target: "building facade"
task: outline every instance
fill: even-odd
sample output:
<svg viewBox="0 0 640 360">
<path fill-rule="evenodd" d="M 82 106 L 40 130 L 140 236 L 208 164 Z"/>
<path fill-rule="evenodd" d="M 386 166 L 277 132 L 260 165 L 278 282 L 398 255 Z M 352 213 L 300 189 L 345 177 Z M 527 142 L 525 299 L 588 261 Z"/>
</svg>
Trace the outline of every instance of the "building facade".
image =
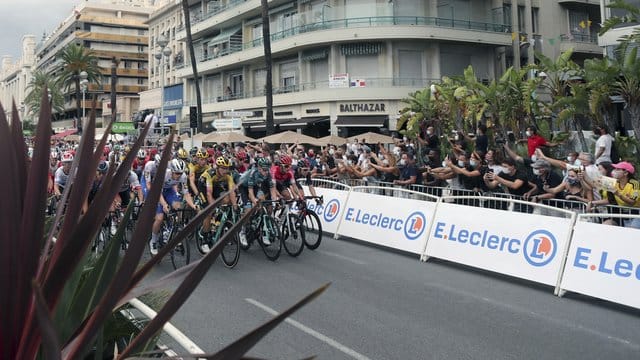
<svg viewBox="0 0 640 360">
<path fill-rule="evenodd" d="M 568 48 L 574 48 L 574 57 L 578 60 L 603 54 L 594 37 L 599 19 L 599 5 L 590 1 L 520 0 L 515 7 L 509 1 L 485 0 L 393 0 L 291 0 L 270 2 L 270 27 L 273 59 L 274 119 L 279 129 L 299 129 L 311 135 L 333 134 L 348 135 L 371 130 L 394 129 L 398 113 L 404 106 L 402 101 L 410 92 L 422 89 L 445 76 L 459 75 L 471 64 L 479 78 L 488 80 L 500 75 L 507 66 L 521 66 L 534 61 L 534 50 L 554 58 Z M 262 22 L 260 0 L 230 1 L 190 1 L 192 32 L 202 93 L 204 124 L 223 117 L 227 110 L 241 110 L 254 114 L 241 121 L 248 135 L 261 136 L 265 129 L 265 73 L 262 43 Z M 183 64 L 176 64 L 170 76 L 184 81 L 184 100 L 182 123 L 185 128 L 189 107 L 195 105 L 194 80 L 186 47 L 186 31 L 179 25 L 174 40 L 182 53 Z"/>
<path fill-rule="evenodd" d="M 60 50 L 71 44 L 78 44 L 92 51 L 98 59 L 98 64 L 101 68 L 102 77 L 100 84 L 89 83 L 83 108 L 90 109 L 92 105 L 91 99 L 95 94 L 98 100 L 97 105 L 98 120 L 101 120 L 102 100 L 110 98 L 111 86 L 112 59 L 116 59 L 116 71 L 117 79 L 116 92 L 117 96 L 135 96 L 148 88 L 148 27 L 147 22 L 150 14 L 154 9 L 152 0 L 132 0 L 127 2 L 114 0 L 95 0 L 80 3 L 71 15 L 62 22 L 54 32 L 44 39 L 37 49 L 37 68 L 53 74 L 60 70 L 61 62 L 56 57 Z M 70 127 L 77 113 L 75 88 L 71 87 L 65 94 L 64 114 L 57 115 L 63 122 L 53 127 Z"/>
<path fill-rule="evenodd" d="M 8 120 L 13 121 L 12 116 L 12 105 L 14 101 L 19 111 L 20 116 L 23 120 L 29 111 L 24 104 L 28 86 L 31 81 L 32 73 L 35 62 L 35 55 L 36 41 L 34 35 L 25 35 L 22 39 L 22 47 L 21 58 L 14 62 L 11 56 L 3 56 L 1 61 L 0 76 L 0 101 L 4 108 Z"/>
<path fill-rule="evenodd" d="M 605 50 L 606 54 L 613 56 L 613 52 L 618 44 L 618 41 L 622 36 L 629 35 L 636 29 L 640 28 L 640 24 L 637 23 L 633 24 L 622 24 L 609 31 L 599 38 L 599 43 Z M 616 9 L 612 9 L 605 7 L 612 1 L 606 0 L 600 0 L 601 8 L 600 6 L 601 15 L 605 20 L 614 16 L 621 17 L 625 16 L 627 12 Z M 628 4 L 637 8 L 640 8 L 640 0 L 625 0 Z"/>
</svg>

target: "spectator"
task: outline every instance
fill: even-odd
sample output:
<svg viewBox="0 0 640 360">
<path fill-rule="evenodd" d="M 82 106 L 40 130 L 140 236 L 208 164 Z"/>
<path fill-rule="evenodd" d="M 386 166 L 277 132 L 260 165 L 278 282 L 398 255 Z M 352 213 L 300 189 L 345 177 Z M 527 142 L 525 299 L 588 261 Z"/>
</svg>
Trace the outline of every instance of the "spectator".
<svg viewBox="0 0 640 360">
<path fill-rule="evenodd" d="M 507 192 L 513 195 L 522 196 L 526 193 L 531 190 L 532 186 L 530 184 L 526 175 L 522 172 L 517 170 L 515 161 L 512 159 L 503 159 L 501 166 L 506 170 L 498 175 L 492 172 L 487 172 L 484 177 L 485 184 L 489 189 L 494 189 L 499 186 L 503 187 Z"/>
<path fill-rule="evenodd" d="M 554 172 L 551 171 L 551 165 L 547 160 L 539 159 L 531 165 L 534 174 L 533 183 L 534 186 L 527 192 L 523 196 L 525 200 L 530 200 L 534 202 L 538 202 L 538 200 L 556 198 L 562 198 L 558 193 L 549 193 L 544 190 L 545 188 L 554 188 L 558 186 L 562 183 L 562 178 Z"/>
<path fill-rule="evenodd" d="M 593 196 L 592 192 L 582 187 L 581 182 L 575 169 L 571 169 L 567 171 L 567 176 L 561 184 L 555 187 L 546 186 L 544 189 L 547 193 L 555 194 L 560 194 L 565 200 L 576 201 L 587 203 L 593 200 Z M 569 206 L 570 208 L 574 208 L 574 206 Z"/>
<path fill-rule="evenodd" d="M 520 140 L 520 142 L 527 141 L 528 151 L 528 155 L 532 160 L 536 160 L 533 156 L 535 152 L 535 150 L 543 146 L 553 147 L 558 145 L 555 143 L 549 142 L 544 138 L 537 133 L 537 128 L 533 125 L 531 125 L 526 128 L 526 133 L 527 139 Z"/>
<path fill-rule="evenodd" d="M 398 163 L 398 167 L 400 171 L 399 179 L 393 181 L 394 184 L 398 185 L 402 185 L 406 186 L 417 183 L 421 183 L 418 171 L 417 170 L 414 159 L 406 153 L 402 153 L 400 162 Z"/>
<path fill-rule="evenodd" d="M 594 135 L 598 136 L 595 147 L 595 164 L 597 165 L 603 162 L 613 162 L 611 157 L 612 153 L 612 148 L 614 139 L 609 133 L 608 128 L 604 125 L 602 126 L 596 126 L 593 131 Z"/>
<path fill-rule="evenodd" d="M 480 169 L 482 161 L 477 153 L 474 153 L 470 156 L 463 153 L 458 156 L 458 160 L 456 164 L 449 160 L 446 161 L 447 166 L 456 174 L 458 175 L 458 178 L 464 189 L 476 192 L 480 192 L 486 188 L 483 183 L 482 175 Z"/>
<path fill-rule="evenodd" d="M 500 161 L 496 158 L 496 153 L 493 149 L 489 149 L 486 153 L 485 158 L 485 162 L 487 167 L 493 171 L 494 173 L 499 174 L 502 172 L 504 172 L 504 168 L 500 165 Z"/>
</svg>

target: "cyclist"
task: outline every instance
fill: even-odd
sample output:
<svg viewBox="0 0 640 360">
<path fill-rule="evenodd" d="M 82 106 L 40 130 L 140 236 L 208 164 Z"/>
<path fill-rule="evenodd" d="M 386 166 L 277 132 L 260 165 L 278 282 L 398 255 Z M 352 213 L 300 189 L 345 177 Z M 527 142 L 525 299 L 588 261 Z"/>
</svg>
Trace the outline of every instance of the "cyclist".
<svg viewBox="0 0 640 360">
<path fill-rule="evenodd" d="M 132 167 L 134 171 L 138 177 L 139 181 L 143 179 L 143 173 L 147 160 L 147 153 L 144 149 L 140 149 L 137 154 L 136 158 L 133 162 Z"/>
<path fill-rule="evenodd" d="M 65 152 L 62 156 L 61 162 L 62 166 L 58 168 L 55 172 L 54 181 L 54 195 L 59 196 L 62 194 L 67 183 L 70 172 L 71 167 L 74 157 L 70 152 Z"/>
<path fill-rule="evenodd" d="M 211 169 L 207 162 L 209 155 L 206 149 L 200 147 L 195 155 L 196 160 L 196 164 L 189 164 L 188 168 L 189 170 L 189 177 L 188 175 L 189 183 L 189 189 L 190 193 L 196 197 L 200 196 L 201 190 L 205 190 L 202 187 L 198 188 L 198 179 L 205 173 Z"/>
<path fill-rule="evenodd" d="M 294 172 L 294 181 L 298 189 L 299 194 L 302 196 L 304 195 L 304 190 L 298 179 L 304 179 L 304 184 L 308 187 L 310 192 L 313 197 L 317 196 L 314 188 L 312 182 L 312 170 L 311 165 L 309 159 L 304 158 L 299 160 Z"/>
<path fill-rule="evenodd" d="M 271 165 L 270 158 L 262 157 L 257 159 L 256 164 L 257 166 L 248 171 L 248 172 L 240 184 L 239 188 L 245 208 L 250 208 L 257 205 L 259 201 L 264 200 L 268 198 L 275 199 L 279 198 L 274 181 L 269 170 Z M 241 230 L 239 235 L 240 241 L 243 246 L 248 246 L 244 231 Z M 265 244 L 268 242 L 265 238 Z"/>
<path fill-rule="evenodd" d="M 271 174 L 276 184 L 276 188 L 278 192 L 285 200 L 289 200 L 293 197 L 297 197 L 300 198 L 300 194 L 298 193 L 298 189 L 295 183 L 294 174 L 291 168 L 292 160 L 289 155 L 284 154 L 279 157 L 279 164 L 274 164 L 271 168 Z"/>
<path fill-rule="evenodd" d="M 145 197 L 148 192 L 151 188 L 152 181 L 156 174 L 158 165 L 161 160 L 160 154 L 156 153 L 153 158 L 153 161 L 148 161 L 145 165 L 143 173 L 143 177 L 140 182 L 143 184 L 143 193 Z"/>
<path fill-rule="evenodd" d="M 150 249 L 152 256 L 158 253 L 158 240 L 164 219 L 164 214 L 169 213 L 171 209 L 179 209 L 183 207 L 182 196 L 188 206 L 197 211 L 198 209 L 189 193 L 187 186 L 187 177 L 185 174 L 186 167 L 184 162 L 179 159 L 174 159 L 169 163 L 169 167 L 165 173 L 163 187 L 162 191 L 156 211 L 156 215 L 152 227 L 152 234 L 150 242 Z"/>
<path fill-rule="evenodd" d="M 230 172 L 231 167 L 232 165 L 230 160 L 220 155 L 216 160 L 216 169 L 210 169 L 201 175 L 201 179 L 206 182 L 206 197 L 208 203 L 212 203 L 224 193 L 234 188 L 235 184 Z M 201 230 L 198 234 L 202 239 L 210 235 L 211 225 L 211 215 L 204 220 Z M 223 204 L 229 205 L 230 204 L 236 209 L 238 208 L 238 204 L 235 191 L 231 191 L 226 199 L 223 200 Z M 201 243 L 203 243 L 201 250 L 206 253 L 210 250 L 210 237 Z"/>
</svg>

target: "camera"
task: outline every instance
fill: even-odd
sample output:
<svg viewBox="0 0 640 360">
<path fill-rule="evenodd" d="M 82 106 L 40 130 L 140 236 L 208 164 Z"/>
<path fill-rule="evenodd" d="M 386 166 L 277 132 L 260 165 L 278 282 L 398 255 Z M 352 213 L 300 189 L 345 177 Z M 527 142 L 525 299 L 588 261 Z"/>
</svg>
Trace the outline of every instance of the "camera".
<svg viewBox="0 0 640 360">
<path fill-rule="evenodd" d="M 496 139 L 495 137 L 495 143 L 501 145 L 505 144 L 506 142 L 506 140 L 505 139 L 501 137 L 497 137 Z"/>
</svg>

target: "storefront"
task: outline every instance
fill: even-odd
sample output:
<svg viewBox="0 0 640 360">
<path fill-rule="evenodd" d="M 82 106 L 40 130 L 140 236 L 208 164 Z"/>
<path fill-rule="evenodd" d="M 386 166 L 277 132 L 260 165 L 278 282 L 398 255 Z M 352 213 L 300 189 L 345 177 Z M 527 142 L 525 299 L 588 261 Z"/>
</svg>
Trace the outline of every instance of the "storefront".
<svg viewBox="0 0 640 360">
<path fill-rule="evenodd" d="M 388 103 L 379 101 L 371 101 L 369 102 L 340 102 L 336 104 L 337 118 L 333 125 L 337 128 L 338 135 L 342 137 L 348 137 L 358 135 L 367 132 L 372 132 L 381 133 L 388 132 L 389 124 Z"/>
</svg>

